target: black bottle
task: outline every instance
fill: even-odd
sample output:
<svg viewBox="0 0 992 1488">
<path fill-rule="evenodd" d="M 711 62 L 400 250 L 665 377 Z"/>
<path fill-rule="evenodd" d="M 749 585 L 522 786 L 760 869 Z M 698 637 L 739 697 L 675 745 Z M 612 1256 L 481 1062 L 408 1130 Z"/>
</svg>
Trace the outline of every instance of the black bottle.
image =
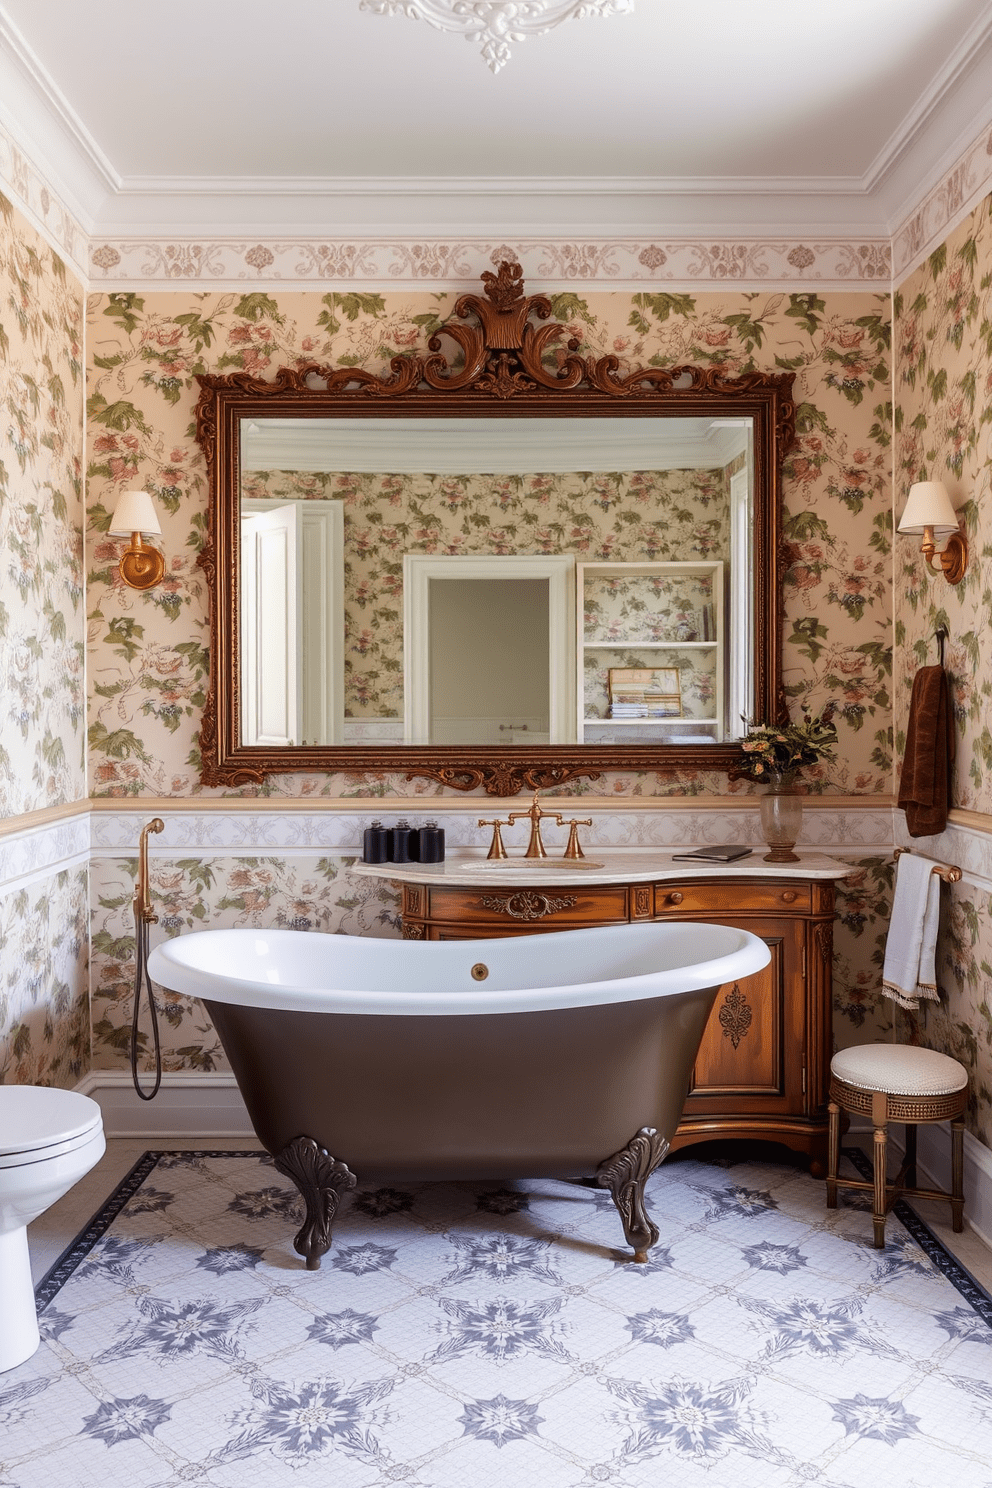
<svg viewBox="0 0 992 1488">
<path fill-rule="evenodd" d="M 419 861 L 425 863 L 444 862 L 445 850 L 444 830 L 438 827 L 437 822 L 429 821 L 419 829 L 418 835 L 419 843 Z"/>
<path fill-rule="evenodd" d="M 374 820 L 368 828 L 363 832 L 363 861 L 367 863 L 378 863 L 390 861 L 390 834 L 380 821 Z"/>
<path fill-rule="evenodd" d="M 406 819 L 402 819 L 391 829 L 392 849 L 391 860 L 395 862 L 404 862 L 417 861 L 418 840 L 416 831 L 412 829 Z"/>
</svg>

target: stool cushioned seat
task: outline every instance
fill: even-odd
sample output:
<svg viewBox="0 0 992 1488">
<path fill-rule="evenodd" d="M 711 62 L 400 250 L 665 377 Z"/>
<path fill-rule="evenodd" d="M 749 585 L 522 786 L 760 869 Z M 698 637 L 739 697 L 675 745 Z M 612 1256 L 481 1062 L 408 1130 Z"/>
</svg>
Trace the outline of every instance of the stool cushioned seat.
<svg viewBox="0 0 992 1488">
<path fill-rule="evenodd" d="M 901 1196 L 946 1200 L 951 1206 L 953 1231 L 960 1232 L 963 1226 L 963 1134 L 969 1082 L 967 1071 L 957 1060 L 936 1051 L 908 1045 L 872 1044 L 841 1050 L 832 1058 L 830 1070 L 827 1193 L 827 1208 L 836 1208 L 838 1188 L 871 1192 L 874 1247 L 883 1248 L 886 1214 Z M 950 1192 L 916 1187 L 917 1125 L 950 1120 L 952 1145 L 952 1186 Z M 839 1177 L 841 1110 L 869 1117 L 873 1128 L 873 1179 L 869 1181 Z M 887 1128 L 890 1120 L 905 1122 L 906 1136 L 905 1159 L 897 1176 L 889 1183 L 886 1172 Z"/>
<path fill-rule="evenodd" d="M 831 1061 L 831 1074 L 844 1083 L 866 1091 L 881 1091 L 893 1095 L 947 1095 L 965 1088 L 969 1082 L 967 1072 L 957 1060 L 934 1050 L 906 1045 L 873 1044 L 849 1048 L 838 1052 Z"/>
</svg>

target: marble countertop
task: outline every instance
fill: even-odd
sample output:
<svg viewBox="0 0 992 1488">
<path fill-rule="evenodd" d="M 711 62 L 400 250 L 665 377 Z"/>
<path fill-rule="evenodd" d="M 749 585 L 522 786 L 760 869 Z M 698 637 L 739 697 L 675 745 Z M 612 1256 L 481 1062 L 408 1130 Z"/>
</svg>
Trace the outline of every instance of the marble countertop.
<svg viewBox="0 0 992 1488">
<path fill-rule="evenodd" d="M 518 886 L 560 886 L 566 882 L 597 884 L 661 880 L 729 878 L 810 879 L 839 880 L 855 870 L 853 866 L 821 853 L 801 853 L 797 863 L 766 863 L 760 849 L 732 863 L 674 861 L 673 851 L 641 853 L 594 852 L 579 862 L 550 857 L 543 860 L 526 860 L 520 857 L 495 860 L 461 851 L 436 864 L 400 863 L 369 864 L 356 861 L 351 870 L 357 874 L 412 884 L 421 883 L 469 887 L 491 884 Z"/>
</svg>

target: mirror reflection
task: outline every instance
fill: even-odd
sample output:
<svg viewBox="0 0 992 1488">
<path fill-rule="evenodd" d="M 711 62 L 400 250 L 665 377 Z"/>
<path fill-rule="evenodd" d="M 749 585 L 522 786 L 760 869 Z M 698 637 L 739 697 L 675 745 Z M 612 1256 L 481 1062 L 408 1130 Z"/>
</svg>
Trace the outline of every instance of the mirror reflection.
<svg viewBox="0 0 992 1488">
<path fill-rule="evenodd" d="M 241 743 L 275 747 L 330 744 L 713 743 L 736 739 L 753 708 L 753 436 L 748 418 L 278 418 L 261 414 L 240 420 L 240 603 Z"/>
</svg>

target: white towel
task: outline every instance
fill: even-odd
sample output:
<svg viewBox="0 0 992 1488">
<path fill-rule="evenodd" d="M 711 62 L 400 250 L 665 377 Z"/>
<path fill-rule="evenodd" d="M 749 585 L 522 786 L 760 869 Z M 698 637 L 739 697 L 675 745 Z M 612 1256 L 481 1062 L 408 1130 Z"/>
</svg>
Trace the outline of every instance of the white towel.
<svg viewBox="0 0 992 1488">
<path fill-rule="evenodd" d="M 898 858 L 893 906 L 887 937 L 883 969 L 883 991 L 905 1009 L 917 1009 L 921 999 L 937 1000 L 935 960 L 939 920 L 940 879 L 932 870 L 934 866 L 930 860 L 910 853 L 904 853 Z"/>
</svg>

